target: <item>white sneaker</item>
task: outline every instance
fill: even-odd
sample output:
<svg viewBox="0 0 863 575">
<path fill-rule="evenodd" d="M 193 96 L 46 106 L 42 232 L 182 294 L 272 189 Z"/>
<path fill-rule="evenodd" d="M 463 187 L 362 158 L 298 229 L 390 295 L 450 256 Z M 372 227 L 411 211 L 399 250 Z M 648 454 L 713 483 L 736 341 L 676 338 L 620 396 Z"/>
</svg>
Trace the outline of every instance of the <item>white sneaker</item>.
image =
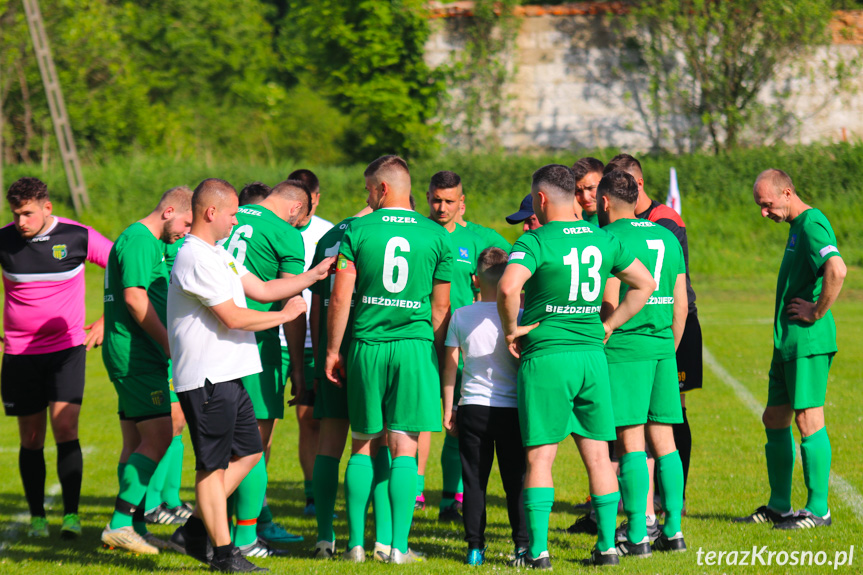
<svg viewBox="0 0 863 575">
<path fill-rule="evenodd" d="M 111 529 L 109 523 L 103 531 L 101 535 L 101 539 L 104 544 L 113 548 L 123 548 L 136 553 L 143 554 L 159 554 L 159 549 L 149 543 L 141 536 L 137 534 L 132 526 L 127 526 L 115 529 Z"/>
<path fill-rule="evenodd" d="M 334 558 L 335 552 L 335 542 L 323 541 L 317 541 L 313 555 L 313 559 L 323 559 L 325 560 Z"/>
<path fill-rule="evenodd" d="M 389 562 L 393 564 L 404 564 L 421 562 L 425 559 L 408 550 L 408 553 L 403 553 L 393 546 L 389 558 Z"/>
<path fill-rule="evenodd" d="M 364 562 L 366 557 L 364 549 L 361 545 L 357 545 L 350 549 L 346 550 L 342 556 L 342 560 L 353 562 Z"/>
<path fill-rule="evenodd" d="M 388 562 L 390 556 L 391 550 L 391 546 L 382 544 L 378 542 L 376 542 L 374 547 L 373 558 L 375 561 Z"/>
</svg>

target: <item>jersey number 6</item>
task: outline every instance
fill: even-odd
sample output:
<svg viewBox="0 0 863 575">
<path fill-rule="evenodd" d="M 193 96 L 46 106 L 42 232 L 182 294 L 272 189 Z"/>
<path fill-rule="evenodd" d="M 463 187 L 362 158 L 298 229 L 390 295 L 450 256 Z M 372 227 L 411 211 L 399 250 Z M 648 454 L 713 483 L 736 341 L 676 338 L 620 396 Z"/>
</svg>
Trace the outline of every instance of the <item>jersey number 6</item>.
<svg viewBox="0 0 863 575">
<path fill-rule="evenodd" d="M 396 255 L 396 250 L 403 252 L 410 252 L 410 245 L 407 239 L 400 237 L 392 237 L 387 243 L 384 254 L 383 277 L 383 284 L 386 290 L 394 294 L 403 291 L 407 284 L 409 271 L 408 262 L 406 258 L 400 255 Z"/>
</svg>

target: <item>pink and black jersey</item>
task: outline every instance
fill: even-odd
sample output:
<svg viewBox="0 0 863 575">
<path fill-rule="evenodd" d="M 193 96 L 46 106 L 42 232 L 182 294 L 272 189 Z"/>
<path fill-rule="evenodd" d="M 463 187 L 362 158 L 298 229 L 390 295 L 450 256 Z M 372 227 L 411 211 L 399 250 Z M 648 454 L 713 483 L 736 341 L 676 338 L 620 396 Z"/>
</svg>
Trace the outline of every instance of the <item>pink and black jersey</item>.
<svg viewBox="0 0 863 575">
<path fill-rule="evenodd" d="M 54 222 L 46 232 L 30 239 L 22 238 L 12 223 L 0 229 L 0 264 L 2 268 L 5 297 L 4 309 L 5 353 L 19 355 L 51 353 L 84 344 L 85 304 L 84 264 L 87 260 L 104 268 L 107 264 L 112 242 L 91 228 L 71 220 L 54 216 Z"/>
</svg>

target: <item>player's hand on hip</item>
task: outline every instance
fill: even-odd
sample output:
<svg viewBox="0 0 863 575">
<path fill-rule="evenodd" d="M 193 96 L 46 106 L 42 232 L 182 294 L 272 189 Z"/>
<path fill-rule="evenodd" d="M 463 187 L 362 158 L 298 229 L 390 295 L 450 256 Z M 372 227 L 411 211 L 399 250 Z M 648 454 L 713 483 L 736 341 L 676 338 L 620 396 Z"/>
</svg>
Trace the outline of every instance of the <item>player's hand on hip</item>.
<svg viewBox="0 0 863 575">
<path fill-rule="evenodd" d="M 613 330 L 608 323 L 604 321 L 602 323 L 604 330 L 605 334 L 603 342 L 605 344 L 607 343 L 610 337 L 613 332 Z"/>
<path fill-rule="evenodd" d="M 786 312 L 790 320 L 802 321 L 808 323 L 814 323 L 818 318 L 816 316 L 816 304 L 811 302 L 806 301 L 800 298 L 794 298 L 786 307 Z"/>
<path fill-rule="evenodd" d="M 99 346 L 103 343 L 104 333 L 104 316 L 90 324 L 84 326 L 84 330 L 88 332 L 84 342 L 86 351 L 89 351 L 95 347 Z"/>
<path fill-rule="evenodd" d="M 517 358 L 520 358 L 521 354 L 521 337 L 522 337 L 540 325 L 538 321 L 537 323 L 527 326 L 517 326 L 515 330 L 512 334 L 506 336 L 506 342 L 509 350 L 512 355 Z"/>
<path fill-rule="evenodd" d="M 285 322 L 291 321 L 306 313 L 306 305 L 304 299 L 300 297 L 295 297 L 288 300 L 284 306 L 282 311 L 287 315 Z"/>
<path fill-rule="evenodd" d="M 326 278 L 335 271 L 335 265 L 336 257 L 332 256 L 324 259 L 316 266 L 310 270 L 314 275 L 315 278 L 319 281 Z"/>
<path fill-rule="evenodd" d="M 326 357 L 325 371 L 326 377 L 338 387 L 342 387 L 345 376 L 344 359 L 341 353 L 328 353 Z"/>
</svg>

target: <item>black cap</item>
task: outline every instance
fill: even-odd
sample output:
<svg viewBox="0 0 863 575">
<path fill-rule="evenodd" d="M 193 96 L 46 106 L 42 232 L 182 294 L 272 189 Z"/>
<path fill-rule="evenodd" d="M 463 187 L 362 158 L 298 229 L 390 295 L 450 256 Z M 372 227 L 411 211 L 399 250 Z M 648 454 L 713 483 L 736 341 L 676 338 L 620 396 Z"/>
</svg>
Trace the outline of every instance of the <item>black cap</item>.
<svg viewBox="0 0 863 575">
<path fill-rule="evenodd" d="M 506 221 L 510 224 L 516 224 L 520 223 L 534 215 L 533 203 L 531 194 L 528 194 L 522 201 L 518 211 L 506 217 Z"/>
</svg>

